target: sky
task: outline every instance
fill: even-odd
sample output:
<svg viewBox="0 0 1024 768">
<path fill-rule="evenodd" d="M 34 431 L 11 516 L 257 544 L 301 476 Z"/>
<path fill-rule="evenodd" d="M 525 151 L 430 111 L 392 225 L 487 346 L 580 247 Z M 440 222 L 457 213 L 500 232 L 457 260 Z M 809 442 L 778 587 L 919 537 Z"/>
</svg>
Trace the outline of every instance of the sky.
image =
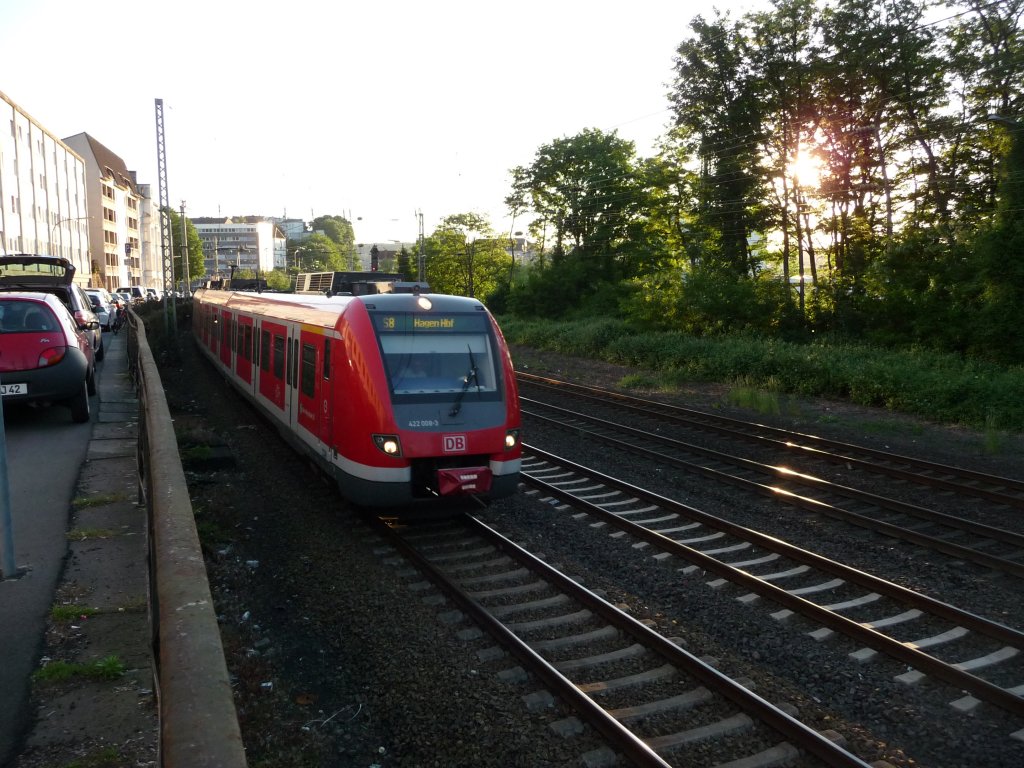
<svg viewBox="0 0 1024 768">
<path fill-rule="evenodd" d="M 266 215 L 309 219 L 321 215 L 341 215 L 353 221 L 357 243 L 416 240 L 420 211 L 428 236 L 443 216 L 472 212 L 484 215 L 497 233 L 525 230 L 525 222 L 511 220 L 503 202 L 511 190 L 510 169 L 531 164 L 541 146 L 593 127 L 635 142 L 639 156 L 648 156 L 671 119 L 667 94 L 673 82 L 673 57 L 698 13 L 712 19 L 715 7 L 739 16 L 760 4 L 752 0 L 520 0 L 510 3 L 475 0 L 366 0 L 357 3 L 314 0 L 180 0 L 170 3 L 129 0 L 1 0 L 0 5 L 0 90 L 59 139 L 85 131 L 121 157 L 142 183 L 158 183 L 155 99 L 162 99 L 169 202 L 178 211 L 184 201 L 187 216 Z"/>
</svg>

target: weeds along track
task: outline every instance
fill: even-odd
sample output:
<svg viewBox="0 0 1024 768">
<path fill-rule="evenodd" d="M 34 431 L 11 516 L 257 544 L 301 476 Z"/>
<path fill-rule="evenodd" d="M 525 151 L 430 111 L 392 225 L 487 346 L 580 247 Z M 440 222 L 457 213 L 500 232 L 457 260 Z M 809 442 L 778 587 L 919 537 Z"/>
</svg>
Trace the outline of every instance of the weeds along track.
<svg viewBox="0 0 1024 768">
<path fill-rule="evenodd" d="M 542 393 L 547 402 L 558 405 L 558 397 L 578 408 L 584 403 L 590 408 L 609 408 L 620 413 L 628 412 L 632 420 L 650 420 L 662 431 L 674 429 L 714 435 L 718 438 L 756 445 L 769 450 L 773 456 L 786 455 L 796 460 L 830 464 L 849 470 L 858 470 L 868 474 L 885 476 L 906 485 L 954 494 L 959 497 L 981 499 L 1011 510 L 1024 510 L 1024 479 L 997 476 L 905 455 L 899 455 L 867 447 L 722 416 L 556 379 L 517 372 L 517 378 L 525 394 L 531 391 Z M 524 398 L 525 404 L 536 402 Z"/>
<path fill-rule="evenodd" d="M 955 514 L 931 506 L 949 506 L 949 479 L 938 487 L 931 482 L 913 492 L 913 501 L 907 501 L 905 487 L 899 491 L 903 499 L 876 492 L 875 470 L 889 476 L 892 463 L 878 458 L 858 459 L 860 472 L 847 474 L 853 482 L 871 483 L 871 490 L 846 484 L 811 473 L 825 453 L 819 449 L 793 457 L 810 465 L 807 469 L 792 462 L 784 466 L 774 462 L 777 457 L 763 452 L 756 460 L 679 438 L 673 418 L 676 409 L 653 403 L 641 407 L 614 397 L 603 400 L 602 419 L 592 410 L 585 412 L 523 397 L 524 416 L 533 424 L 540 422 L 572 432 L 578 437 L 641 456 L 658 464 L 705 478 L 712 482 L 730 485 L 790 506 L 943 553 L 958 562 L 968 562 L 1024 580 L 1024 532 L 1020 515 L 1013 507 L 1017 497 L 996 492 L 997 485 L 1012 486 L 1017 481 L 988 476 L 986 498 L 972 498 L 965 513 L 962 501 Z M 980 473 L 943 466 L 944 477 L 976 478 Z M 786 450 L 790 444 L 772 437 L 768 445 Z M 729 437 L 747 434 L 736 428 L 729 428 Z M 749 425 L 756 433 L 766 429 L 760 425 Z M 846 444 L 848 455 L 860 449 Z M 837 453 L 829 461 L 844 461 Z M 964 488 L 975 490 L 971 479 Z M 1019 530 L 1003 527 L 1008 523 Z M 883 484 L 883 493 L 891 487 Z"/>
<path fill-rule="evenodd" d="M 955 711 L 975 711 L 984 701 L 1024 720 L 1024 667 L 1019 649 L 1024 649 L 1024 632 L 904 587 L 827 557 L 731 522 L 529 446 L 525 446 L 524 483 L 568 515 L 585 515 L 614 530 L 612 536 L 628 536 L 636 551 L 651 552 L 658 559 L 676 558 L 680 574 L 708 574 L 707 588 L 722 589 L 730 584 L 741 591 L 736 600 L 749 605 L 764 599 L 781 608 L 766 614 L 765 621 L 785 621 L 798 614 L 815 625 L 807 634 L 820 641 L 839 633 L 862 646 L 848 655 L 846 663 L 861 664 L 880 654 L 898 660 L 907 669 L 895 678 L 909 687 L 928 676 L 949 685 L 944 694 Z"/>
<path fill-rule="evenodd" d="M 536 678 L 545 688 L 525 696 L 524 707 L 538 708 L 566 707 L 572 714 L 552 722 L 553 731 L 567 735 L 591 727 L 606 744 L 580 755 L 583 766 L 613 766 L 621 755 L 631 766 L 713 766 L 741 760 L 743 765 L 867 766 L 863 761 L 845 749 L 837 732 L 820 733 L 800 723 L 798 711 L 784 703 L 774 704 L 751 690 L 751 681 L 735 680 L 715 668 L 715 660 L 697 658 L 673 639 L 662 636 L 468 514 L 455 520 L 411 526 L 379 523 L 378 530 L 417 570 L 459 608 L 452 622 L 468 616 L 498 644 L 479 653 L 480 660 L 507 664 L 501 675 L 513 683 Z"/>
</svg>

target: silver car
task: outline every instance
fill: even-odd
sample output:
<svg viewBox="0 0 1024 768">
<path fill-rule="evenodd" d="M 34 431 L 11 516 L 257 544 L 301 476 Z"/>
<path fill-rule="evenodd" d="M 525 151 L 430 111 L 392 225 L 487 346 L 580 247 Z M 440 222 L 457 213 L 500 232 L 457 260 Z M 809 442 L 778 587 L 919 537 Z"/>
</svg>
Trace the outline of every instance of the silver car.
<svg viewBox="0 0 1024 768">
<path fill-rule="evenodd" d="M 115 317 L 115 309 L 112 297 L 109 292 L 102 288 L 86 288 L 85 291 L 91 302 L 93 310 L 103 330 L 108 331 L 112 330 Z"/>
</svg>

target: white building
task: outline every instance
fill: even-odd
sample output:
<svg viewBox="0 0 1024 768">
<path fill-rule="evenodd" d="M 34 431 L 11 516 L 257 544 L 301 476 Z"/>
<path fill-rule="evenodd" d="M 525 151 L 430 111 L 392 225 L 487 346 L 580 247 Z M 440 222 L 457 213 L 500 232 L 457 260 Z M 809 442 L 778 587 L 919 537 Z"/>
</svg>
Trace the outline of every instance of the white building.
<svg viewBox="0 0 1024 768">
<path fill-rule="evenodd" d="M 64 256 L 76 266 L 76 281 L 84 285 L 89 284 L 95 266 L 89 255 L 90 249 L 89 235 L 90 209 L 87 191 L 86 162 L 75 150 L 52 134 L 0 91 L 0 253 L 34 253 Z"/>
<path fill-rule="evenodd" d="M 99 285 L 113 291 L 122 286 L 162 287 L 144 283 L 141 257 L 139 196 L 134 178 L 121 158 L 87 133 L 80 133 L 64 139 L 64 143 L 71 148 L 85 161 L 89 217 L 89 238 L 94 282 L 99 278 Z"/>
<path fill-rule="evenodd" d="M 230 278 L 233 270 L 248 270 L 254 273 L 263 273 L 272 271 L 280 254 L 276 254 L 275 244 L 279 237 L 275 238 L 276 225 L 271 220 L 235 221 L 230 218 L 193 218 L 192 222 L 202 240 L 206 275 L 211 278 L 222 277 Z"/>
<path fill-rule="evenodd" d="M 150 184 L 138 184 L 140 220 L 142 285 L 163 290 L 165 280 L 161 236 L 161 220 L 159 210 L 159 200 L 154 196 L 158 191 Z"/>
</svg>

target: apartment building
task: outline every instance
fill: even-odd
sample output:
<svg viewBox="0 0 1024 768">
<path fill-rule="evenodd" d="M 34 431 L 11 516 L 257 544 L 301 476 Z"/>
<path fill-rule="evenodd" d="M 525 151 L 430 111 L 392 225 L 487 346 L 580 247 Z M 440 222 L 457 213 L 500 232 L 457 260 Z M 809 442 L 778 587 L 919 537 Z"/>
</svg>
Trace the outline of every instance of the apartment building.
<svg viewBox="0 0 1024 768">
<path fill-rule="evenodd" d="M 69 259 L 76 267 L 76 281 L 87 286 L 93 279 L 94 265 L 90 257 L 90 210 L 87 188 L 87 162 L 75 149 L 52 134 L 4 94 L 0 91 L 0 253 L 35 253 L 62 256 Z"/>
<path fill-rule="evenodd" d="M 272 221 L 248 216 L 243 219 L 199 217 L 191 219 L 203 244 L 204 261 L 207 277 L 231 277 L 233 271 L 246 270 L 255 273 L 271 272 L 281 258 L 280 245 L 280 232 Z"/>
<path fill-rule="evenodd" d="M 98 275 L 98 284 L 112 291 L 119 287 L 143 285 L 142 253 L 140 234 L 140 197 L 133 174 L 129 172 L 123 160 L 93 137 L 83 132 L 64 139 L 64 143 L 85 160 L 88 204 L 91 215 L 89 219 L 89 238 L 94 277 Z"/>
</svg>

